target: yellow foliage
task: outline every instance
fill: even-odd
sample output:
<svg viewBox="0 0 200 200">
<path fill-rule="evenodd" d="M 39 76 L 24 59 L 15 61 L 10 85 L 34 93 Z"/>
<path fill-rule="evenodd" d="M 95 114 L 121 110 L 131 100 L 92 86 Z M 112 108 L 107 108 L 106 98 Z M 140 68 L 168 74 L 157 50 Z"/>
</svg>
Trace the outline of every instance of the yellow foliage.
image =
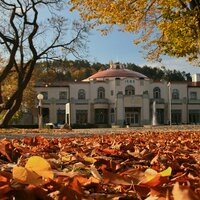
<svg viewBox="0 0 200 200">
<path fill-rule="evenodd" d="M 158 173 L 163 177 L 167 176 L 171 176 L 172 170 L 171 166 L 170 168 L 169 166 L 167 169 L 161 172 Z"/>
<path fill-rule="evenodd" d="M 49 178 L 53 179 L 53 172 L 50 165 L 44 158 L 37 156 L 33 156 L 29 158 L 25 166 L 25 168 L 36 173 L 41 176 L 45 178 Z"/>
<path fill-rule="evenodd" d="M 172 168 L 170 167 L 169 167 L 163 171 L 159 172 L 159 173 L 153 169 L 150 168 L 145 171 L 145 175 L 148 181 L 154 178 L 155 178 L 156 175 L 160 175 L 161 177 L 165 177 L 170 176 L 172 172 Z"/>
<path fill-rule="evenodd" d="M 97 160 L 95 158 L 91 157 L 86 157 L 86 155 L 83 159 L 87 162 L 94 164 Z"/>
<path fill-rule="evenodd" d="M 172 168 L 170 167 L 167 168 L 167 169 L 158 173 L 158 172 L 153 169 L 150 168 L 146 170 L 144 174 L 145 176 L 145 178 L 139 183 L 142 184 L 147 185 L 151 187 L 154 187 L 158 185 L 162 181 L 163 177 L 164 179 L 169 177 L 170 176 L 172 172 Z"/>
<path fill-rule="evenodd" d="M 149 181 L 156 177 L 157 173 L 158 175 L 157 171 L 154 170 L 150 168 L 146 170 L 145 173 L 146 180 Z"/>
<path fill-rule="evenodd" d="M 62 156 L 61 159 L 62 162 L 69 162 L 77 159 L 72 155 L 65 155 L 67 156 Z"/>
<path fill-rule="evenodd" d="M 37 156 L 33 156 L 29 158 L 25 166 L 26 167 L 19 167 L 17 166 L 13 168 L 13 179 L 18 182 L 25 184 L 29 184 L 38 185 L 43 183 L 43 178 L 48 178 L 53 179 L 54 175 L 50 165 L 46 160 L 41 157 Z"/>
<path fill-rule="evenodd" d="M 167 54 L 171 56 L 192 58 L 199 59 L 200 51 L 200 2 L 193 10 L 190 5 L 191 0 L 184 1 L 170 0 L 137 0 L 133 1 L 127 0 L 81 0 L 70 0 L 69 2 L 72 7 L 71 10 L 78 10 L 83 20 L 90 21 L 93 27 L 97 26 L 106 31 L 112 29 L 113 25 L 117 25 L 124 31 L 135 33 L 140 33 L 139 38 L 135 43 L 145 42 L 146 44 L 143 49 L 148 49 L 147 58 L 152 59 L 158 59 L 160 54 Z M 103 24 L 107 24 L 107 26 L 102 26 Z"/>
<path fill-rule="evenodd" d="M 34 172 L 30 171 L 24 167 L 17 167 L 17 166 L 13 168 L 13 179 L 18 182 L 25 184 L 39 185 L 43 183 L 42 177 L 37 174 Z"/>
</svg>

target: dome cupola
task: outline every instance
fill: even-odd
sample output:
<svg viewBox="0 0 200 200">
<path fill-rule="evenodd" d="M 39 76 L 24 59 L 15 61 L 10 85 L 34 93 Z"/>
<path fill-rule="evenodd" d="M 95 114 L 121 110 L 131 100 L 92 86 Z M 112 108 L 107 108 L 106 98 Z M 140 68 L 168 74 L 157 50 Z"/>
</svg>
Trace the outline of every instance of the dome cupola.
<svg viewBox="0 0 200 200">
<path fill-rule="evenodd" d="M 100 71 L 85 79 L 82 81 L 86 81 L 95 80 L 109 78 L 129 78 L 144 79 L 148 79 L 148 77 L 138 72 L 131 70 L 127 69 L 125 64 L 122 64 L 118 62 L 116 63 L 110 62 L 110 68 L 106 70 Z"/>
</svg>

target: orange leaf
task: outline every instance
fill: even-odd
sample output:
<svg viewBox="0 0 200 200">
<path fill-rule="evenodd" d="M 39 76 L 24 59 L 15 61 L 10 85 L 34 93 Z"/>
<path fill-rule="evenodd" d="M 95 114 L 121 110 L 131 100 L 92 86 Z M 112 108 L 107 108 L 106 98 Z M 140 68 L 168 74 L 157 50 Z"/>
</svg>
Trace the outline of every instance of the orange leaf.
<svg viewBox="0 0 200 200">
<path fill-rule="evenodd" d="M 80 194 L 82 194 L 83 193 L 80 182 L 78 182 L 83 180 L 84 179 L 79 176 L 76 176 L 72 178 L 69 182 L 69 183 L 68 187 Z"/>
<path fill-rule="evenodd" d="M 154 187 L 160 184 L 160 177 L 161 177 L 158 173 L 157 175 L 153 177 L 153 178 L 149 180 L 147 179 L 141 182 L 141 185 L 145 185 L 150 187 Z"/>
<path fill-rule="evenodd" d="M 4 199 L 3 198 L 4 194 L 5 195 L 13 189 L 7 184 L 6 185 L 0 186 L 0 198 Z M 5 199 L 7 199 L 6 197 Z"/>
<path fill-rule="evenodd" d="M 8 182 L 8 178 L 4 176 L 1 176 L 0 174 L 0 186 L 2 182 L 4 182 L 2 183 Z"/>
<path fill-rule="evenodd" d="M 102 150 L 104 153 L 114 155 L 118 153 L 118 151 L 114 149 L 106 148 Z"/>
<path fill-rule="evenodd" d="M 103 170 L 103 179 L 105 183 L 112 183 L 118 185 L 130 185 L 132 184 L 130 179 L 128 178 L 126 178 L 118 174 L 111 172 L 109 172 L 105 170 Z"/>
<path fill-rule="evenodd" d="M 0 142 L 0 153 L 6 157 L 8 161 L 13 162 L 13 161 L 16 162 L 21 155 L 19 151 L 15 148 L 11 142 L 7 140 L 3 140 L 1 141 Z"/>
<path fill-rule="evenodd" d="M 83 191 L 81 187 L 81 185 L 79 181 L 80 180 L 80 176 L 76 176 L 78 177 L 74 177 L 69 180 L 69 184 L 65 187 L 62 187 L 60 191 L 59 199 L 76 200 L 80 200 L 84 198 L 82 198 L 83 194 Z"/>
<path fill-rule="evenodd" d="M 141 182 L 142 185 L 146 185 L 150 187 L 154 187 L 160 184 L 161 183 L 166 182 L 167 179 L 166 178 L 171 175 L 172 170 L 171 167 L 168 167 L 167 169 L 163 171 L 158 173 L 158 172 L 150 168 L 145 171 L 145 179 L 142 181 Z"/>
<path fill-rule="evenodd" d="M 68 187 L 65 186 L 60 189 L 59 199 L 75 200 L 80 200 L 82 199 L 82 195 L 81 195 L 72 189 Z"/>
</svg>

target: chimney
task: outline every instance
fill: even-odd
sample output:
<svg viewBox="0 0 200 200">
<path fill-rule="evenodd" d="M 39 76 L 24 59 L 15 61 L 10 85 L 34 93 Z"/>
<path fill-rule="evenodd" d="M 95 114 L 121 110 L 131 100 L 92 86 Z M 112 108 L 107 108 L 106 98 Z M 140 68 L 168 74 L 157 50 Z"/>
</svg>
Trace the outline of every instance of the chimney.
<svg viewBox="0 0 200 200">
<path fill-rule="evenodd" d="M 192 82 L 200 82 L 200 74 L 193 74 L 192 77 Z"/>
</svg>

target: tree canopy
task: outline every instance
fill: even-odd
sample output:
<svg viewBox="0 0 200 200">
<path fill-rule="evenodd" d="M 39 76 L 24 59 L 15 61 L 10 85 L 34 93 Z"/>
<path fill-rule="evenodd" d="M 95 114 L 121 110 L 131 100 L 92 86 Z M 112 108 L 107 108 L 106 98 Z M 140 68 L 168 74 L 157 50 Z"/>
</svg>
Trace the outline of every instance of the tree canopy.
<svg viewBox="0 0 200 200">
<path fill-rule="evenodd" d="M 194 64 L 200 64 L 200 57 L 199 59 L 200 51 L 200 0 L 126 0 L 69 0 L 72 6 L 71 10 L 78 10 L 83 20 L 90 21 L 93 27 L 98 27 L 98 29 L 106 33 L 116 25 L 119 26 L 121 31 L 131 32 L 137 34 L 139 38 L 134 41 L 135 44 L 141 43 L 147 52 L 147 58 L 149 59 L 160 60 L 160 55 L 167 55 L 177 57 L 185 57 Z"/>
<path fill-rule="evenodd" d="M 94 74 L 101 70 L 105 70 L 109 68 L 109 64 L 95 63 L 90 63 L 89 61 L 85 60 L 59 60 L 61 61 L 42 62 L 37 64 L 37 66 L 34 75 L 34 81 L 44 82 L 65 81 L 73 81 L 75 80 L 80 81 Z M 186 73 L 185 71 L 181 72 L 177 70 L 173 70 L 167 69 L 164 66 L 160 67 L 156 67 L 146 66 L 141 67 L 133 63 L 126 63 L 126 68 L 141 73 L 153 80 L 157 80 L 176 81 L 192 81 L 190 73 Z"/>
</svg>

